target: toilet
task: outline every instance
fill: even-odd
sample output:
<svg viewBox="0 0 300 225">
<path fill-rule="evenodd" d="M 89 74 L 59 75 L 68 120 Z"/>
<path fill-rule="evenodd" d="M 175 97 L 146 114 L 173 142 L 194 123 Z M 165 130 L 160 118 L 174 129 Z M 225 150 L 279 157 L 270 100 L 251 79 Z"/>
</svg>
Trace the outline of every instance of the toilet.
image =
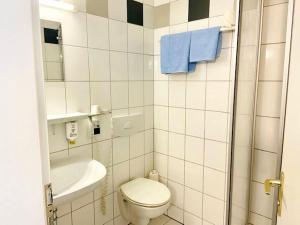
<svg viewBox="0 0 300 225">
<path fill-rule="evenodd" d="M 150 219 L 158 217 L 164 213 L 168 209 L 170 202 L 171 194 L 168 188 L 163 184 L 149 179 L 143 178 L 138 178 L 124 184 L 119 188 L 118 193 L 118 202 L 120 210 L 121 215 L 125 220 L 129 222 L 133 225 L 149 225 Z"/>
</svg>

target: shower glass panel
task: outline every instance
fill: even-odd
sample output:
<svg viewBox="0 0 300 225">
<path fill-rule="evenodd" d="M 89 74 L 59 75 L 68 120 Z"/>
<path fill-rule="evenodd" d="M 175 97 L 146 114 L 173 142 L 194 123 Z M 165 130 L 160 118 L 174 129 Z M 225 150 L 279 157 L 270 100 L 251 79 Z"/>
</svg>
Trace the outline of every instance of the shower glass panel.
<svg viewBox="0 0 300 225">
<path fill-rule="evenodd" d="M 240 25 L 238 39 L 238 46 L 236 72 L 234 108 L 234 113 L 232 141 L 231 172 L 231 177 L 229 217 L 229 225 L 244 225 L 248 223 L 250 187 L 251 169 L 252 146 L 254 123 L 256 89 L 257 77 L 260 33 L 261 21 L 261 0 L 240 0 Z"/>
</svg>

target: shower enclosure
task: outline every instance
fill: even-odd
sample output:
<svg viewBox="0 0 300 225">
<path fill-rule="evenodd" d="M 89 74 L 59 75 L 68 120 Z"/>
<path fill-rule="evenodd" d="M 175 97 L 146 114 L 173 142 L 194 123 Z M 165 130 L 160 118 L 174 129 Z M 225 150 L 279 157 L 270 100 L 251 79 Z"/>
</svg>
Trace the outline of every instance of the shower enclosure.
<svg viewBox="0 0 300 225">
<path fill-rule="evenodd" d="M 257 83 L 258 79 L 260 43 L 260 33 L 262 21 L 262 0 L 245 1 L 241 0 L 240 4 L 239 21 L 238 44 L 235 83 L 234 99 L 232 139 L 231 152 L 231 170 L 229 201 L 228 224 L 233 225 L 244 225 L 248 223 L 249 211 L 250 190 L 251 178 L 251 165 L 252 159 L 255 122 Z"/>
</svg>

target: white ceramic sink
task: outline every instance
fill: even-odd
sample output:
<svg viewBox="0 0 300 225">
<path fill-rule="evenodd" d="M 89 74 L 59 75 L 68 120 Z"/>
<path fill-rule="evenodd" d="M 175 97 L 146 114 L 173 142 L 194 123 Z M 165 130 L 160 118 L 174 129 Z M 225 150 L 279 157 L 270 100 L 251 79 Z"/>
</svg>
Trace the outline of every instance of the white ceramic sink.
<svg viewBox="0 0 300 225">
<path fill-rule="evenodd" d="M 51 162 L 51 179 L 53 191 L 53 195 L 54 205 L 59 205 L 71 201 L 84 195 L 94 190 L 99 185 L 106 175 L 106 168 L 102 164 L 95 160 L 88 159 L 84 159 L 77 157 L 69 157 L 69 158 L 57 160 Z"/>
</svg>

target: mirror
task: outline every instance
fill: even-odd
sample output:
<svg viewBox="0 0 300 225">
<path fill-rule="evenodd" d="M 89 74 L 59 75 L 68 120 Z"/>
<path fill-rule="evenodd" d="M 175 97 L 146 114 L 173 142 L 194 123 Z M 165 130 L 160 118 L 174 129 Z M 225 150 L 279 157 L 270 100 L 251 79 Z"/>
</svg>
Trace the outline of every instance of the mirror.
<svg viewBox="0 0 300 225">
<path fill-rule="evenodd" d="M 44 77 L 46 81 L 64 81 L 64 67 L 63 52 L 62 45 L 63 43 L 62 38 L 62 34 L 61 23 L 53 21 L 41 20 L 41 39 L 42 43 L 43 61 Z"/>
</svg>

